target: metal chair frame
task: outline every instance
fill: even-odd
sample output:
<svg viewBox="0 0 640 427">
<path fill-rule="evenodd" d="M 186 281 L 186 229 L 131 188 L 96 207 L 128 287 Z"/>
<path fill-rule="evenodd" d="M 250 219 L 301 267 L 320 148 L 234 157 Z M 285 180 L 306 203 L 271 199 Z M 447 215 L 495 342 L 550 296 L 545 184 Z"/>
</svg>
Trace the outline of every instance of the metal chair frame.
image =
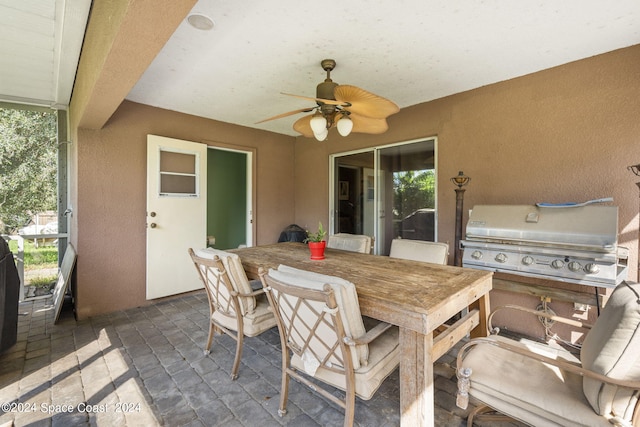
<svg viewBox="0 0 640 427">
<path fill-rule="evenodd" d="M 479 345 L 493 345 L 504 349 L 559 368 L 563 370 L 577 374 L 583 377 L 588 377 L 605 383 L 633 389 L 640 391 L 640 381 L 634 381 L 618 380 L 589 370 L 570 362 L 551 358 L 522 348 L 517 346 L 487 338 L 475 338 L 460 348 L 457 357 L 457 371 L 458 381 L 457 406 L 465 410 L 468 403 L 471 371 L 464 368 L 464 358 L 473 347 Z M 497 335 L 501 330 L 497 327 L 492 326 L 492 319 L 496 312 L 502 310 L 515 310 L 569 325 L 586 329 L 591 329 L 593 325 L 589 323 L 579 321 L 515 305 L 506 305 L 495 308 L 488 317 L 488 329 L 493 335 Z M 508 421 L 514 419 L 499 412 L 487 405 L 481 404 L 470 413 L 467 419 L 467 427 L 472 427 L 474 417 L 487 421 Z M 632 420 L 632 426 L 640 426 L 640 401 L 635 407 Z"/>
<path fill-rule="evenodd" d="M 236 341 L 236 347 L 235 356 L 231 372 L 231 379 L 237 379 L 243 349 L 244 329 L 243 309 L 239 297 L 255 297 L 265 293 L 262 289 L 254 291 L 248 294 L 239 293 L 234 289 L 229 275 L 220 259 L 217 255 L 210 259 L 197 256 L 190 247 L 188 251 L 204 286 L 208 299 L 210 312 L 209 319 L 209 332 L 204 354 L 208 356 L 216 331 L 220 334 L 225 333 Z M 236 331 L 231 330 L 213 319 L 214 311 L 236 320 Z"/>
<path fill-rule="evenodd" d="M 275 313 L 282 346 L 282 389 L 278 413 L 281 417 L 286 414 L 290 376 L 294 378 L 345 410 L 344 426 L 353 426 L 356 393 L 354 368 L 352 354 L 356 345 L 368 344 L 392 326 L 382 322 L 366 333 L 363 337 L 355 338 L 346 336 L 343 319 L 340 314 L 333 289 L 329 284 L 325 284 L 323 290 L 315 290 L 286 284 L 269 276 L 264 269 L 260 269 L 260 275 L 269 302 Z M 337 396 L 331 391 L 314 382 L 291 365 L 291 352 L 302 359 L 307 352 L 311 352 L 323 368 L 344 375 L 346 386 L 344 400 Z M 318 334 L 320 327 L 325 327 L 321 338 Z M 326 333 L 332 331 L 331 335 Z"/>
</svg>

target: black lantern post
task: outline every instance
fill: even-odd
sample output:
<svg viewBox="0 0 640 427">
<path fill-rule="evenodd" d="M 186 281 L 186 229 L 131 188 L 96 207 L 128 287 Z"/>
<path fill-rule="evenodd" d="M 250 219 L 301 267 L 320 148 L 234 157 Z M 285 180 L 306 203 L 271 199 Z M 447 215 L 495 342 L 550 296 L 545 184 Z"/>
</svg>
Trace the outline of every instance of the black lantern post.
<svg viewBox="0 0 640 427">
<path fill-rule="evenodd" d="M 462 266 L 461 260 L 460 241 L 462 237 L 462 227 L 463 205 L 463 199 L 465 190 L 463 187 L 467 185 L 470 181 L 469 177 L 465 176 L 463 172 L 459 171 L 458 175 L 452 178 L 451 177 L 451 182 L 459 188 L 455 188 L 456 196 L 456 208 L 455 231 L 454 265 L 458 266 Z"/>
</svg>

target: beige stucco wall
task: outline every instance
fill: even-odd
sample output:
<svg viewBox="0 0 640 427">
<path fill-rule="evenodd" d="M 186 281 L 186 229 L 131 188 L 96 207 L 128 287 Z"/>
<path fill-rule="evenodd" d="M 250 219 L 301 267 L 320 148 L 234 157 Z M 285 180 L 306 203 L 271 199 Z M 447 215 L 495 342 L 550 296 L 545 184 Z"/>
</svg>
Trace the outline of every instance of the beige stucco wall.
<svg viewBox="0 0 640 427">
<path fill-rule="evenodd" d="M 291 223 L 315 227 L 319 219 L 328 224 L 328 154 L 434 136 L 438 137 L 438 240 L 454 241 L 455 194 L 449 179 L 461 169 L 472 178 L 465 195 L 465 208 L 488 203 L 521 203 L 578 201 L 611 196 L 620 210 L 620 243 L 630 248 L 630 278 L 637 279 L 639 189 L 634 185 L 639 179 L 625 169 L 628 165 L 640 163 L 640 78 L 640 46 L 636 46 L 404 109 L 389 119 L 390 130 L 382 135 L 331 136 L 328 142 L 282 136 L 124 101 L 102 128 L 92 130 L 78 126 L 83 117 L 82 102 L 71 105 L 71 202 L 74 212 L 71 222 L 71 239 L 78 251 L 76 305 L 78 318 L 145 304 L 145 229 L 146 135 L 150 133 L 181 139 L 256 149 L 257 181 L 256 223 L 258 244 L 274 243 L 283 227 Z M 384 87 L 377 91 L 384 96 Z"/>
<path fill-rule="evenodd" d="M 629 248 L 629 279 L 638 281 L 638 188 L 635 184 L 640 179 L 627 170 L 627 166 L 640 163 L 640 49 L 639 45 L 407 108 L 389 118 L 389 131 L 381 135 L 351 135 L 346 138 L 331 134 L 328 141 L 321 143 L 301 137 L 296 140 L 296 192 L 295 219 L 298 224 L 314 226 L 319 219 L 328 224 L 328 190 L 329 154 L 435 136 L 437 140 L 437 178 L 438 240 L 452 244 L 455 240 L 455 187 L 448 181 L 461 170 L 472 179 L 465 192 L 463 225 L 468 219 L 468 210 L 477 204 L 533 204 L 537 202 L 559 202 L 582 201 L 611 196 L 619 210 L 619 244 Z M 509 313 L 496 318 L 496 325 L 541 338 L 544 330 L 536 319 L 520 319 Z M 535 308 L 541 302 L 539 297 L 503 291 L 491 291 L 491 307 L 510 303 Z M 560 315 L 595 320 L 596 309 L 585 313 L 574 311 L 572 303 L 554 300 L 548 306 Z M 583 336 L 575 329 L 555 325 L 551 331 L 567 341 L 578 342 Z M 593 294 L 593 288 L 576 286 L 580 292 Z M 453 249 L 448 263 L 453 265 Z M 384 96 L 384 88 L 377 91 Z"/>
<path fill-rule="evenodd" d="M 145 304 L 146 222 L 146 148 L 147 134 L 151 134 L 221 146 L 256 150 L 256 204 L 254 212 L 257 229 L 257 245 L 276 241 L 281 230 L 293 222 L 293 190 L 294 138 L 257 130 L 245 128 L 125 101 L 101 130 L 80 129 L 77 133 L 77 208 L 74 214 L 76 224 L 75 239 L 78 254 L 76 311 L 79 318 Z"/>
<path fill-rule="evenodd" d="M 640 179 L 627 170 L 627 166 L 640 163 L 640 45 L 580 61 L 407 108 L 388 119 L 390 130 L 380 136 L 353 134 L 346 138 L 331 133 L 328 141 L 321 143 L 301 136 L 296 142 L 296 190 L 295 221 L 313 226 L 320 220 L 328 224 L 328 155 L 378 145 L 388 144 L 433 136 L 437 137 L 437 206 L 439 213 L 438 240 L 454 243 L 455 234 L 455 191 L 449 180 L 461 170 L 472 179 L 464 195 L 465 225 L 468 210 L 476 204 L 533 204 L 537 202 L 558 202 L 581 201 L 611 196 L 619 210 L 620 244 L 630 247 L 630 279 L 637 279 L 638 189 L 634 183 Z M 384 96 L 384 87 L 376 91 Z"/>
</svg>

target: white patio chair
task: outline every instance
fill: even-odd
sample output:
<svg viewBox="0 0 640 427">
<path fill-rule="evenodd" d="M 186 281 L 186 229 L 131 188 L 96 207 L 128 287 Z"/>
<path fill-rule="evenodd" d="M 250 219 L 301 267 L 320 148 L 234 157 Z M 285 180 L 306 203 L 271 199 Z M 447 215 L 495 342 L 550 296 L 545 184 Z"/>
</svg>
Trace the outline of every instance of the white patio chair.
<svg viewBox="0 0 640 427">
<path fill-rule="evenodd" d="M 369 401 L 385 378 L 393 372 L 399 364 L 400 358 L 398 328 L 382 322 L 367 332 L 363 323 L 355 287 L 352 283 L 336 277 L 322 275 L 281 265 L 277 270 L 261 271 L 260 275 L 271 306 L 276 314 L 282 347 L 282 386 L 279 413 L 282 417 L 286 412 L 289 378 L 293 377 L 336 404 L 345 409 L 344 426 L 353 425 L 356 396 Z M 310 380 L 309 376 L 344 391 L 343 397 Z"/>
<path fill-rule="evenodd" d="M 195 253 L 191 247 L 188 251 L 203 283 L 208 297 L 210 313 L 210 321 L 208 338 L 204 353 L 209 355 L 215 332 L 225 333 L 236 341 L 236 351 L 231 374 L 232 379 L 237 379 L 242 352 L 244 336 L 251 337 L 256 336 L 276 326 L 276 320 L 261 287 L 260 282 L 256 283 L 260 289 L 253 290 L 251 285 L 246 276 L 238 255 L 223 251 L 210 248 L 199 250 Z"/>
<path fill-rule="evenodd" d="M 398 258 L 425 262 L 446 265 L 448 260 L 449 248 L 447 243 L 416 240 L 404 239 L 393 239 L 391 245 L 389 257 Z"/>
<path fill-rule="evenodd" d="M 329 236 L 327 243 L 327 247 L 337 249 L 355 252 L 366 253 L 371 253 L 372 247 L 372 237 L 365 235 L 360 235 L 345 233 L 338 233 L 333 235 Z"/>
<path fill-rule="evenodd" d="M 468 426 L 473 425 L 473 417 L 492 409 L 508 417 L 535 426 L 640 426 L 640 406 L 638 402 L 640 394 L 640 284 L 624 282 L 615 289 L 593 326 L 586 335 L 578 358 L 561 348 L 533 342 L 525 343 L 495 335 L 485 338 L 473 339 L 460 349 L 457 360 L 457 369 L 459 381 L 458 406 L 465 410 L 469 394 L 483 403 L 468 417 Z M 515 309 L 576 326 L 589 326 L 576 321 L 516 306 L 507 306 L 500 309 Z"/>
</svg>

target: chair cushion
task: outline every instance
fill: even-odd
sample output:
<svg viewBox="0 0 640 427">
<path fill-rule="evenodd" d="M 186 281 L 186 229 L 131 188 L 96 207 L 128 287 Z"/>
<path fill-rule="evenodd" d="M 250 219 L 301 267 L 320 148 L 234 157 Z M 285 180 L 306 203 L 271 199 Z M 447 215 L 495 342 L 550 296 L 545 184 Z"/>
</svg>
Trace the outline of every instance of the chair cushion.
<svg viewBox="0 0 640 427">
<path fill-rule="evenodd" d="M 253 312 L 243 315 L 243 335 L 250 337 L 257 336 L 263 332 L 276 326 L 276 319 L 271 309 L 267 300 L 266 295 L 263 294 L 256 297 L 256 306 Z M 217 323 L 232 331 L 237 331 L 238 327 L 236 318 L 223 315 L 220 311 L 214 311 L 211 318 Z"/>
<path fill-rule="evenodd" d="M 346 233 L 337 233 L 337 234 L 329 236 L 326 247 L 354 252 L 367 253 L 367 254 L 371 252 L 371 237 L 366 235 L 357 235 Z"/>
<path fill-rule="evenodd" d="M 592 328 L 585 338 L 581 352 L 582 367 L 615 379 L 640 381 L 640 284 L 631 282 L 624 282 L 616 287 Z M 638 399 L 637 393 L 630 389 L 605 384 L 593 379 L 585 378 L 583 384 L 584 394 L 593 408 L 598 414 L 605 415 L 612 414 L 630 420 Z"/>
<path fill-rule="evenodd" d="M 240 259 L 238 255 L 230 252 L 212 248 L 207 248 L 194 251 L 196 255 L 203 258 L 212 259 L 217 255 L 220 259 L 230 278 L 232 287 L 239 293 L 246 294 L 253 292 L 252 286 L 247 277 Z M 256 299 L 252 296 L 250 297 L 240 297 L 239 300 L 245 314 L 253 312 L 256 308 Z"/>
<path fill-rule="evenodd" d="M 280 265 L 277 270 L 270 269 L 269 275 L 275 279 L 288 284 L 292 284 L 317 290 L 322 290 L 325 284 L 329 284 L 334 291 L 336 301 L 344 323 L 345 334 L 350 337 L 355 338 L 363 336 L 366 332 L 362 318 L 355 285 L 350 282 L 338 277 L 325 275 L 298 269 L 284 265 Z M 355 347 L 354 358 L 354 369 L 358 369 L 361 364 L 368 364 L 369 350 L 368 345 L 364 344 Z"/>
<path fill-rule="evenodd" d="M 582 391 L 582 377 L 539 362 L 531 358 L 488 344 L 480 344 L 471 348 L 464 360 L 462 367 L 472 369 L 470 394 L 487 405 L 511 417 L 535 426 L 611 426 L 607 419 L 596 414 L 592 409 Z M 562 359 L 578 364 L 577 359 L 562 349 L 557 349 L 531 342 L 521 343 L 498 336 L 493 336 L 489 339 L 525 347 L 529 350 L 556 359 Z"/>
<path fill-rule="evenodd" d="M 436 242 L 402 239 L 393 239 L 391 245 L 389 257 L 398 258 L 410 260 L 426 262 L 445 265 L 447 264 L 448 248 L 448 244 L 440 242 Z"/>
<path fill-rule="evenodd" d="M 368 400 L 371 398 L 382 383 L 395 369 L 399 365 L 400 359 L 399 334 L 399 329 L 395 326 L 390 328 L 374 340 L 368 345 L 369 357 L 367 365 L 362 365 L 358 368 L 354 369 L 355 379 L 355 392 L 361 399 Z M 346 389 L 346 376 L 322 367 L 319 367 L 313 376 L 342 390 Z M 304 363 L 300 358 L 295 355 L 291 358 L 291 365 L 297 369 L 304 371 Z"/>
</svg>

